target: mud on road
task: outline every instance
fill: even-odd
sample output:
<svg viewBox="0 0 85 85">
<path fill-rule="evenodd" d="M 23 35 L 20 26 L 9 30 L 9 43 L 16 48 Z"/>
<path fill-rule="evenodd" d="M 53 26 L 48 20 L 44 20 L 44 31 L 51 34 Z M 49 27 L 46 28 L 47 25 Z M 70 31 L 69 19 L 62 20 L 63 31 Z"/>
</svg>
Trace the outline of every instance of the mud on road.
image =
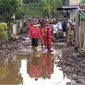
<svg viewBox="0 0 85 85">
<path fill-rule="evenodd" d="M 83 52 L 79 53 L 77 52 L 73 52 L 72 54 L 72 51 L 69 55 L 69 51 L 66 55 L 64 55 L 61 57 L 59 63 L 58 61 L 58 66 L 62 68 L 61 69 L 66 76 L 74 82 L 72 82 L 73 84 L 71 85 L 85 85 L 85 53 Z"/>
</svg>

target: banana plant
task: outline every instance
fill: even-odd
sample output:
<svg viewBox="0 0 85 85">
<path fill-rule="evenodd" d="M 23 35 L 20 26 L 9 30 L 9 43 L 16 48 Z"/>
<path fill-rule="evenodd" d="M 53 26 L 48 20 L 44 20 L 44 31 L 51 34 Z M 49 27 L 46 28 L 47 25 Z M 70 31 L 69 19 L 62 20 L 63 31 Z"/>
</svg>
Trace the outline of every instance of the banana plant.
<svg viewBox="0 0 85 85">
<path fill-rule="evenodd" d="M 85 19 L 85 0 L 81 0 L 83 1 L 79 4 L 82 6 L 82 9 L 79 10 L 80 17 L 81 19 Z"/>
</svg>

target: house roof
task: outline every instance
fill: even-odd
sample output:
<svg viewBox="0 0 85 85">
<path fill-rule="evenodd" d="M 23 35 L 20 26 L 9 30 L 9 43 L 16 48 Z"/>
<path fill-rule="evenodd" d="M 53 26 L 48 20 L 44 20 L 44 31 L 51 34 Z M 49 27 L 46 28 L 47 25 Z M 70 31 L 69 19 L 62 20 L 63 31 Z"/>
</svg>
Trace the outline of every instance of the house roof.
<svg viewBox="0 0 85 85">
<path fill-rule="evenodd" d="M 78 5 L 70 5 L 66 6 L 58 7 L 57 10 L 69 10 L 78 9 Z"/>
</svg>

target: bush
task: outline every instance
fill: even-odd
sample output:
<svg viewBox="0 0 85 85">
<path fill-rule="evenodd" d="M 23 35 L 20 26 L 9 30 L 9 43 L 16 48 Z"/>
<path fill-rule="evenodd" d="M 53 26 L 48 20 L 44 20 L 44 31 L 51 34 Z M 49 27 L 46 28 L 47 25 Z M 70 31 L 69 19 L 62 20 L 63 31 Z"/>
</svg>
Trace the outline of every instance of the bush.
<svg viewBox="0 0 85 85">
<path fill-rule="evenodd" d="M 38 17 L 42 16 L 41 6 L 40 8 L 39 4 L 29 4 L 27 5 L 23 5 L 24 11 L 24 15 L 28 16 L 29 17 Z"/>
<path fill-rule="evenodd" d="M 0 23 L 0 41 L 3 40 L 7 40 L 8 39 L 7 34 L 7 23 Z"/>
</svg>

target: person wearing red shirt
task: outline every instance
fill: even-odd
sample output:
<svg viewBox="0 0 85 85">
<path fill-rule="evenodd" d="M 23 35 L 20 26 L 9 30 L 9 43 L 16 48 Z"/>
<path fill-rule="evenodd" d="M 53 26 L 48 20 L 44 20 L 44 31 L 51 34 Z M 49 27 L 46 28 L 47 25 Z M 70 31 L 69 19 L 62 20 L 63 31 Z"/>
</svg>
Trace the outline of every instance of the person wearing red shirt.
<svg viewBox="0 0 85 85">
<path fill-rule="evenodd" d="M 50 24 L 46 24 L 46 29 L 45 33 L 46 37 L 46 42 L 47 48 L 49 52 L 52 52 L 51 47 L 52 49 L 52 37 L 53 39 L 52 28 L 51 29 Z"/>
<path fill-rule="evenodd" d="M 46 47 L 46 43 L 45 32 L 45 27 L 42 27 L 41 30 L 41 44 L 42 50 L 45 45 Z"/>
<path fill-rule="evenodd" d="M 38 43 L 38 41 L 41 35 L 40 30 L 38 27 L 36 21 L 30 29 L 29 34 L 29 35 L 32 40 L 32 45 L 33 49 L 37 51 Z"/>
</svg>

